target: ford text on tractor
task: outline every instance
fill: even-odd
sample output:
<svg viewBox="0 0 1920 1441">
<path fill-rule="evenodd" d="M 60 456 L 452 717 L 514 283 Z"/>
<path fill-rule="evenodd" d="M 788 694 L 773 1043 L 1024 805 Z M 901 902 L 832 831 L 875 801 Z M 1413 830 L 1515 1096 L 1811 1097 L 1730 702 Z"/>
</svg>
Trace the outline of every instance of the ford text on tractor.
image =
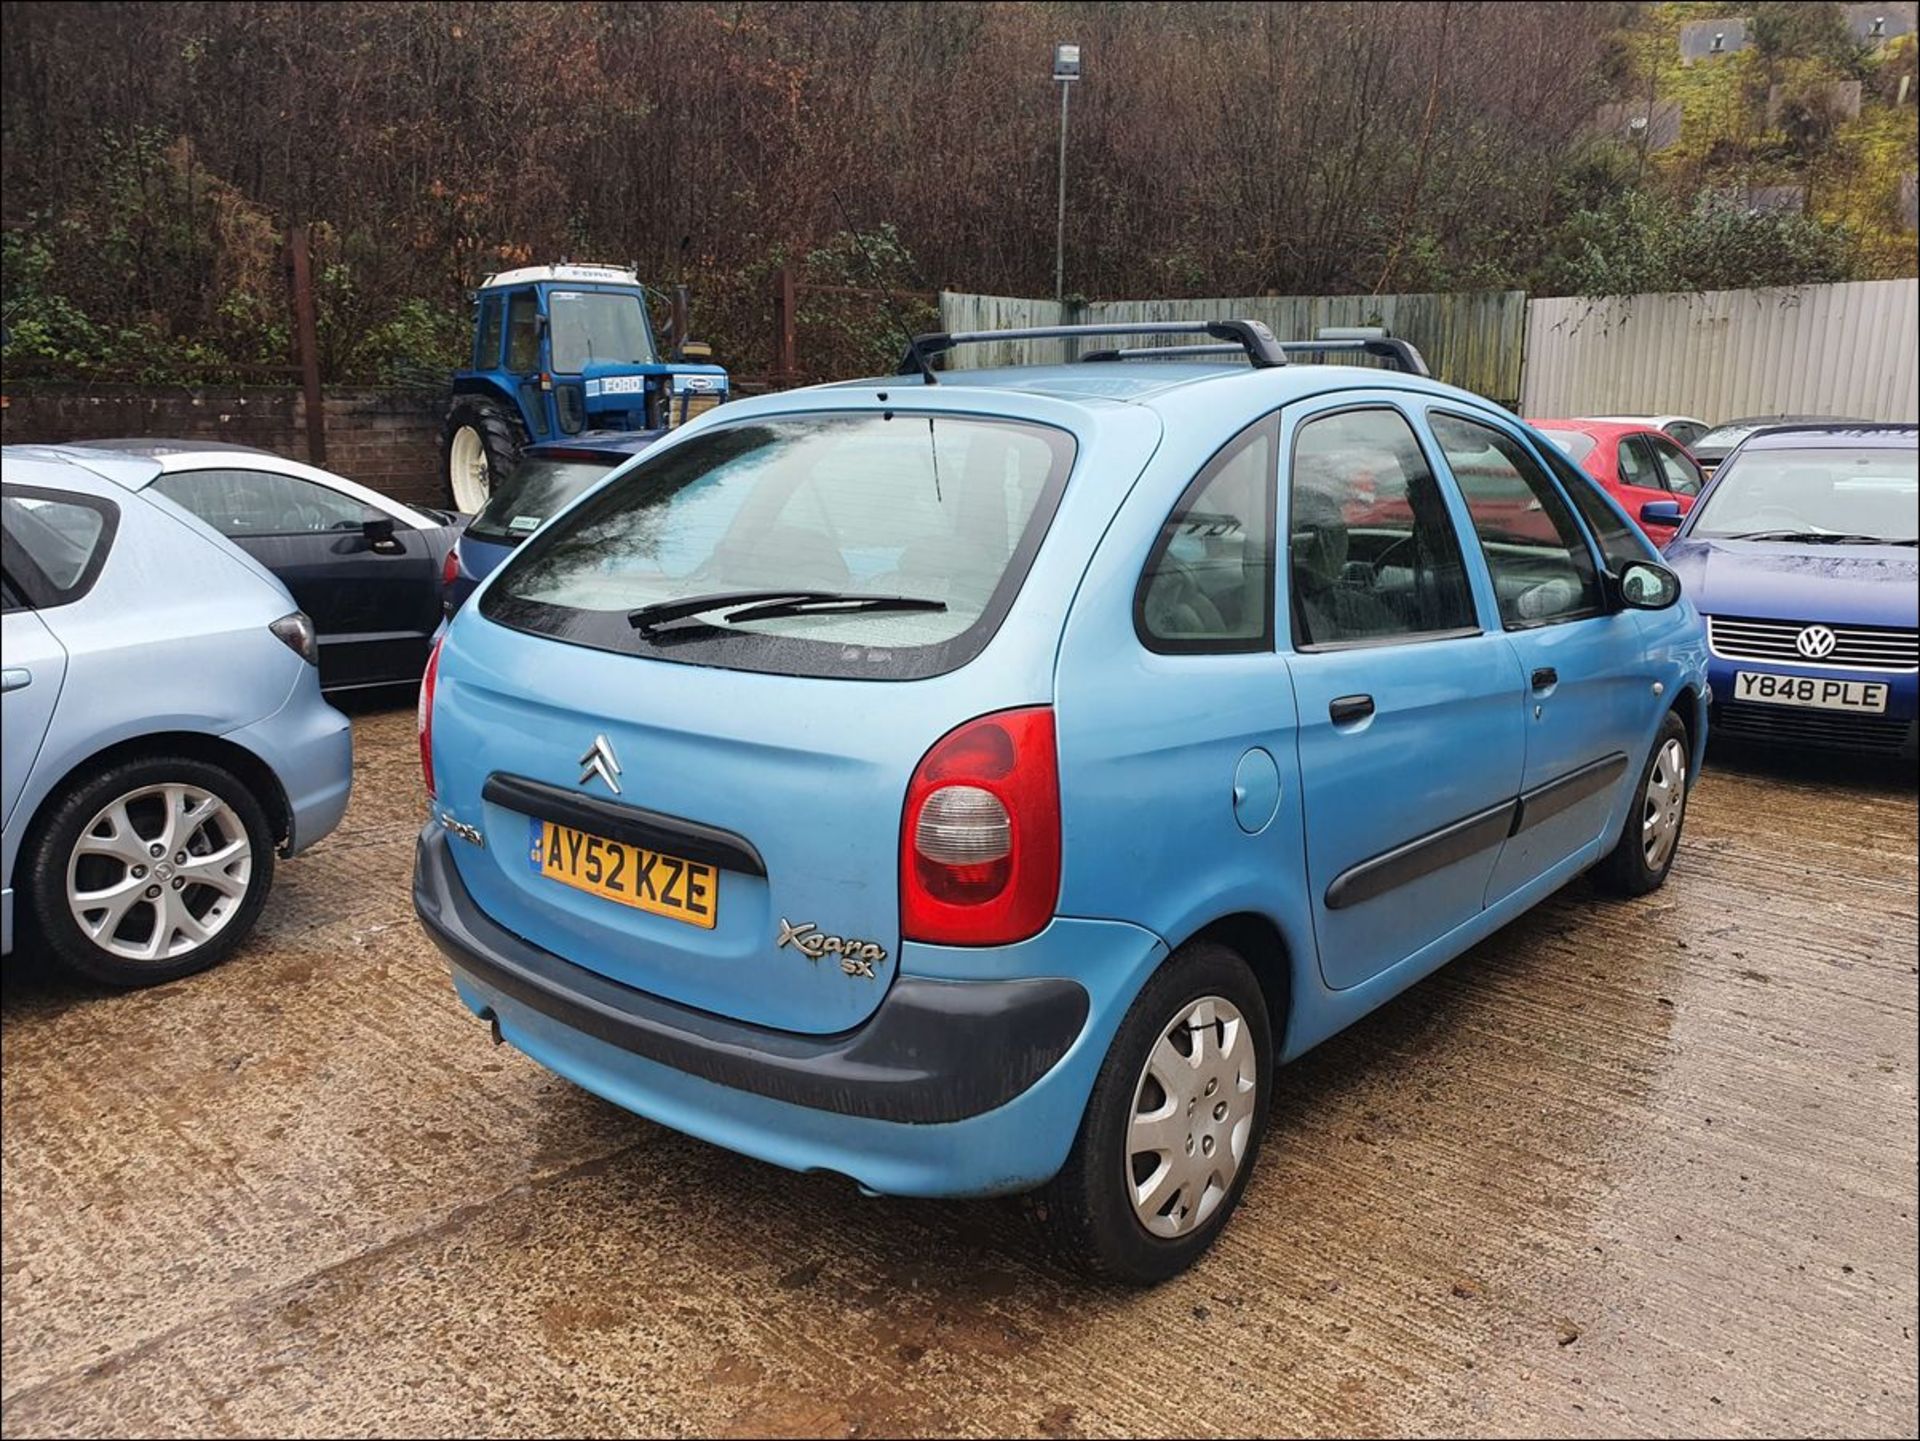
<svg viewBox="0 0 1920 1441">
<path fill-rule="evenodd" d="M 485 503 L 494 480 L 507 472 L 525 445 L 600 430 L 671 429 L 728 398 L 726 370 L 703 361 L 707 347 L 676 335 L 674 359 L 664 359 L 650 324 L 645 290 L 633 268 L 564 264 L 521 268 L 490 275 L 475 293 L 475 324 L 470 366 L 456 372 L 443 437 L 443 463 L 452 501 L 461 512 L 476 512 Z"/>
</svg>

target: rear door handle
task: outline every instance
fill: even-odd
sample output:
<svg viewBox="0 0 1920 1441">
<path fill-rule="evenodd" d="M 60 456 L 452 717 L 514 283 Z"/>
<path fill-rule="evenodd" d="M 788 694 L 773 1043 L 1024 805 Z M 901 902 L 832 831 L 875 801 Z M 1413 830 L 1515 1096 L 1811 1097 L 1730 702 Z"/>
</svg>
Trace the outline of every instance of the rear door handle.
<svg viewBox="0 0 1920 1441">
<path fill-rule="evenodd" d="M 1556 668 L 1550 667 L 1542 667 L 1534 670 L 1531 679 L 1531 685 L 1534 690 L 1546 690 L 1558 684 L 1559 678 Z"/>
<path fill-rule="evenodd" d="M 1329 715 L 1334 724 L 1348 724 L 1364 720 L 1375 713 L 1375 702 L 1371 695 L 1360 694 L 1335 698 L 1329 702 Z"/>
<path fill-rule="evenodd" d="M 0 675 L 0 692 L 10 692 L 24 688 L 31 683 L 31 672 L 24 668 L 6 668 Z"/>
</svg>

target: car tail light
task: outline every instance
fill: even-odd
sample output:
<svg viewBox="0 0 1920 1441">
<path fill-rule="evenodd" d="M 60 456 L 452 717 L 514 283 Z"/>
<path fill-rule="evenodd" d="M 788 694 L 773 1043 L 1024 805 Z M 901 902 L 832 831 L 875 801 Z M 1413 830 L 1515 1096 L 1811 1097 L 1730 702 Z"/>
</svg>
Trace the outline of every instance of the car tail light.
<svg viewBox="0 0 1920 1441">
<path fill-rule="evenodd" d="M 1038 707 L 989 714 L 964 724 L 938 741 L 920 762 L 909 784 L 903 815 L 901 853 L 901 926 L 906 940 L 954 945 L 999 945 L 1023 940 L 1043 929 L 1052 916 L 1059 890 L 1061 851 L 1059 789 L 1052 709 Z"/>
<path fill-rule="evenodd" d="M 430 799 L 436 795 L 432 753 L 433 708 L 437 684 L 437 670 L 445 635 L 433 645 L 422 677 L 417 706 L 417 724 L 420 756 L 426 792 Z"/>
<path fill-rule="evenodd" d="M 318 658 L 316 630 L 312 621 L 303 611 L 295 611 L 270 623 L 269 630 L 310 665 L 317 666 Z"/>
<path fill-rule="evenodd" d="M 458 577 L 460 561 L 457 543 L 447 553 L 442 566 L 440 579 L 443 589 L 450 588 Z"/>
</svg>

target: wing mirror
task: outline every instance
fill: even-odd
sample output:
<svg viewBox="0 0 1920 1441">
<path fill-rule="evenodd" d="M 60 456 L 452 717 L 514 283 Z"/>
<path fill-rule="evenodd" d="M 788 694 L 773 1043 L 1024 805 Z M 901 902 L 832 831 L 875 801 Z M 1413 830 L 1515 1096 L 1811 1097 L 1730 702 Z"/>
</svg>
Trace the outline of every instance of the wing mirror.
<svg viewBox="0 0 1920 1441">
<path fill-rule="evenodd" d="M 1643 525 L 1653 525 L 1665 527 L 1677 527 L 1684 520 L 1684 510 L 1678 501 L 1651 501 L 1641 504 L 1639 518 Z"/>
<path fill-rule="evenodd" d="M 1630 561 L 1618 573 L 1616 587 L 1621 603 L 1628 608 L 1656 611 L 1671 607 L 1680 599 L 1682 588 L 1680 578 L 1667 567 L 1648 561 Z"/>
<path fill-rule="evenodd" d="M 404 549 L 396 538 L 394 519 L 382 512 L 368 508 L 363 513 L 361 532 L 372 550 L 382 553 L 394 553 Z"/>
</svg>

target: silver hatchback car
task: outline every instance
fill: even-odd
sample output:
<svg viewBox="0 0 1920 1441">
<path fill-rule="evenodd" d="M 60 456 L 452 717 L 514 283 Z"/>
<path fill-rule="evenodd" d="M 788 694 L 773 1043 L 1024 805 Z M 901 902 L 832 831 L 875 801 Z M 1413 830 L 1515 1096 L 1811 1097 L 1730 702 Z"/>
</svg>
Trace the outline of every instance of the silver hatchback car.
<svg viewBox="0 0 1920 1441">
<path fill-rule="evenodd" d="M 96 980 L 126 986 L 153 984 L 206 968 L 231 954 L 256 921 L 270 887 L 276 853 L 291 856 L 331 831 L 346 808 L 352 778 L 348 720 L 320 698 L 313 626 L 270 572 L 183 509 L 145 486 L 156 462 L 75 447 L 8 447 L 0 456 L 0 653 L 0 754 L 5 764 L 0 802 L 0 952 L 12 952 L 17 918 L 59 961 Z"/>
</svg>

